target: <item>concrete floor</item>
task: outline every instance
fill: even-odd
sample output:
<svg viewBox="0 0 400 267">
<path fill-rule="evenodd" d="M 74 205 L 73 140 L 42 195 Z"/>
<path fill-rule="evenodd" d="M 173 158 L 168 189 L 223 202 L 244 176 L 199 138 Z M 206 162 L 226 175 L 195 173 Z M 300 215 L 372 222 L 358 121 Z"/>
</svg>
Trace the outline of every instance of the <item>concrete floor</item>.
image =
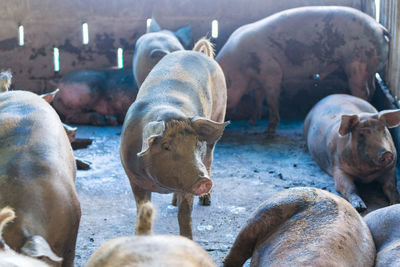
<svg viewBox="0 0 400 267">
<path fill-rule="evenodd" d="M 212 193 L 212 205 L 207 207 L 199 205 L 196 198 L 192 215 L 194 241 L 206 250 L 219 267 L 241 228 L 254 210 L 265 200 L 275 193 L 290 187 L 303 186 L 317 187 L 335 193 L 333 179 L 321 170 L 309 154 L 302 136 L 302 121 L 283 121 L 277 131 L 277 136 L 268 140 L 263 133 L 267 126 L 267 121 L 259 121 L 256 126 L 249 126 L 247 122 L 238 121 L 230 124 L 216 147 L 212 171 L 214 186 Z M 82 215 L 76 250 L 75 266 L 83 266 L 96 249 L 109 239 L 127 235 L 133 235 L 136 221 L 136 207 L 129 182 L 120 162 L 119 153 L 119 146 L 121 127 L 108 127 L 78 126 L 77 138 L 94 138 L 93 144 L 89 148 L 75 151 L 77 156 L 92 162 L 91 170 L 77 172 L 76 186 L 81 204 Z M 153 232 L 161 234 L 179 234 L 177 218 L 177 208 L 171 205 L 172 196 L 153 193 L 152 199 L 157 209 Z M 387 204 L 380 189 L 373 184 L 361 187 L 361 194 L 368 207 L 367 213 Z"/>
</svg>

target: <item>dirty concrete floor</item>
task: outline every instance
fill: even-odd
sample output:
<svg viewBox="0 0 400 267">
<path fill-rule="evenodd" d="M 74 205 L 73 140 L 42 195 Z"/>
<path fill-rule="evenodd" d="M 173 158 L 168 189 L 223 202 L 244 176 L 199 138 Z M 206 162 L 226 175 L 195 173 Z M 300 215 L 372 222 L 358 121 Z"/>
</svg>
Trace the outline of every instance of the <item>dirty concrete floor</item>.
<svg viewBox="0 0 400 267">
<path fill-rule="evenodd" d="M 290 187 L 303 186 L 310 186 L 324 189 L 335 193 L 333 179 L 319 169 L 308 153 L 302 134 L 302 120 L 283 121 L 277 131 L 277 137 L 267 139 L 264 134 L 268 122 L 260 121 L 254 126 L 249 126 L 247 121 L 232 122 L 225 131 L 215 150 L 212 174 L 214 183 L 211 206 L 200 206 L 196 197 L 192 215 L 194 241 L 206 250 L 217 265 L 221 266 L 223 259 L 228 252 L 241 228 L 254 210 L 264 201 L 275 193 Z M 95 139 L 89 148 L 75 151 L 75 155 L 92 162 L 91 170 L 77 172 L 76 186 L 82 209 L 82 214 L 76 249 L 75 266 L 83 266 L 96 249 L 109 239 L 127 235 L 133 235 L 136 221 L 136 208 L 130 185 L 119 159 L 119 146 L 121 127 L 105 127 L 79 126 L 77 137 Z M 154 226 L 155 233 L 164 234 L 179 234 L 177 218 L 177 208 L 171 205 L 172 194 L 165 195 L 153 193 L 152 200 L 157 210 Z M 362 186 L 362 195 L 370 211 L 387 204 L 381 191 L 374 185 Z"/>
</svg>

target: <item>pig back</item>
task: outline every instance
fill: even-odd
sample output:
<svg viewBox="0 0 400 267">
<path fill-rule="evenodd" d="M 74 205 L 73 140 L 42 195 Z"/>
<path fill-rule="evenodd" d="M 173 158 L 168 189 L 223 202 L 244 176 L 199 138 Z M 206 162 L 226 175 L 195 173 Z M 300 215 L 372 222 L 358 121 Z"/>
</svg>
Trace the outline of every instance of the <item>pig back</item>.
<svg viewBox="0 0 400 267">
<path fill-rule="evenodd" d="M 71 233 L 70 229 L 79 225 L 80 209 L 74 185 L 74 181 L 76 172 L 74 158 L 71 147 L 60 120 L 53 108 L 38 95 L 25 91 L 11 91 L 0 94 L 0 206 L 11 206 L 16 212 L 16 220 L 8 226 L 3 235 L 7 244 L 18 251 L 26 240 L 26 234 L 32 234 L 40 235 L 47 240 L 58 256 L 63 254 L 63 243 Z"/>
<path fill-rule="evenodd" d="M 218 122 L 222 122 L 225 116 L 226 102 L 226 87 L 224 74 L 216 61 L 206 56 L 202 53 L 193 51 L 176 51 L 165 56 L 151 71 L 138 92 L 137 101 L 142 102 L 146 102 L 150 108 L 166 105 L 171 106 L 182 111 L 187 117 L 200 116 L 212 119 Z"/>
</svg>

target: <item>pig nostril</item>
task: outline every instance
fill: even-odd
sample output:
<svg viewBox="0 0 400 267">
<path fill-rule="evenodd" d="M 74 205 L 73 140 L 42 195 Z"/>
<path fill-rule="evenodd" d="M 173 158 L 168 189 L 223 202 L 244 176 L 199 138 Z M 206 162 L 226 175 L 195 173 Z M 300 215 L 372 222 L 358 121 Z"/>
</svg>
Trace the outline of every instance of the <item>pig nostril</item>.
<svg viewBox="0 0 400 267">
<path fill-rule="evenodd" d="M 380 153 L 380 161 L 384 164 L 388 164 L 392 162 L 393 160 L 393 153 L 392 153 L 389 151 L 385 151 Z"/>
</svg>

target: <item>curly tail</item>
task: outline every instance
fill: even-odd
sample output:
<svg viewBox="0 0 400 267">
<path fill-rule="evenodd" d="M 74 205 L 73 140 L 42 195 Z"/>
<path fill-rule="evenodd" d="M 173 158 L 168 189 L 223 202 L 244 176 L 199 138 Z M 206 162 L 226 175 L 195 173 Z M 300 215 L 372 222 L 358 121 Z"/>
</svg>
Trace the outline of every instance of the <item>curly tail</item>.
<svg viewBox="0 0 400 267">
<path fill-rule="evenodd" d="M 193 48 L 193 51 L 196 51 L 201 52 L 213 59 L 214 57 L 214 46 L 209 39 L 208 39 L 204 37 L 195 43 L 195 44 Z"/>
<path fill-rule="evenodd" d="M 136 235 L 150 235 L 153 233 L 152 230 L 152 225 L 154 214 L 154 208 L 151 202 L 147 202 L 142 204 L 139 208 L 138 214 L 137 214 Z"/>
<path fill-rule="evenodd" d="M 15 213 L 12 209 L 8 207 L 4 207 L 4 208 L 0 210 L 0 240 L 1 238 L 3 229 L 7 223 L 11 222 L 15 217 Z"/>
<path fill-rule="evenodd" d="M 8 91 L 9 88 L 11 84 L 12 76 L 12 75 L 11 71 L 7 70 L 8 71 L 2 71 L 0 74 L 0 92 L 4 92 Z"/>
</svg>

